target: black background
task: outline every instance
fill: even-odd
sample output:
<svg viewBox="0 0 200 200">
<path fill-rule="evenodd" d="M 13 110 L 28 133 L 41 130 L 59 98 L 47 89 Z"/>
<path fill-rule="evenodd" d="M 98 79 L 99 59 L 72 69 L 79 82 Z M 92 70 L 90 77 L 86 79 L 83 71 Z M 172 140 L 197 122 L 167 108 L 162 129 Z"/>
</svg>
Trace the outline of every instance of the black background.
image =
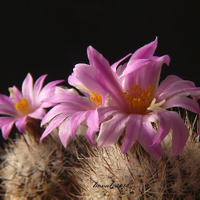
<svg viewBox="0 0 200 200">
<path fill-rule="evenodd" d="M 21 89 L 21 84 L 29 71 L 35 80 L 40 76 L 47 73 L 48 75 L 45 83 L 59 79 L 66 79 L 65 85 L 67 86 L 67 78 L 72 72 L 74 65 L 78 63 L 88 63 L 86 52 L 87 46 L 91 45 L 104 55 L 108 59 L 111 64 L 118 60 L 127 54 L 152 41 L 158 36 L 158 47 L 155 54 L 159 56 L 167 54 L 171 57 L 171 62 L 169 68 L 165 65 L 163 68 L 161 79 L 163 79 L 170 74 L 175 74 L 183 78 L 195 82 L 197 86 L 200 86 L 200 72 L 199 68 L 200 48 L 200 7 L 198 1 L 163 1 L 152 1 L 148 0 L 144 1 L 120 1 L 76 0 L 54 1 L 48 0 L 32 1 L 28 0 L 24 1 L 0 1 L 0 12 L 1 16 L 0 37 L 0 92 L 9 96 L 8 87 L 15 85 Z"/>
</svg>

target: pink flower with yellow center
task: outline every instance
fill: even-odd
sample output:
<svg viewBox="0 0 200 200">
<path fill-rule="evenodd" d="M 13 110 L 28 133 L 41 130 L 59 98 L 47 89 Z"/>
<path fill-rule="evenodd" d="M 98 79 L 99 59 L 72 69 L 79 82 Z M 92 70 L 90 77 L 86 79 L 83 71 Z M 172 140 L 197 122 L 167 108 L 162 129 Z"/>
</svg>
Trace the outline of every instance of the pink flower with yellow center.
<svg viewBox="0 0 200 200">
<path fill-rule="evenodd" d="M 43 89 L 42 87 L 44 80 L 47 75 L 44 75 L 37 79 L 33 87 L 33 81 L 32 76 L 28 73 L 22 85 L 22 93 L 14 85 L 11 89 L 9 87 L 10 97 L 6 96 L 7 95 L 0 94 L 0 114 L 4 116 L 0 116 L 0 126 L 4 138 L 7 139 L 10 132 L 14 124 L 14 123 L 20 132 L 23 133 L 25 128 L 25 123 L 33 118 L 36 119 L 42 119 L 46 113 L 44 108 L 50 107 L 55 104 L 47 103 L 42 101 L 49 97 L 53 94 L 55 89 L 55 85 L 56 85 L 62 81 L 55 81 L 48 83 Z"/>
<path fill-rule="evenodd" d="M 86 125 L 87 127 L 86 136 L 89 142 L 94 145 L 95 134 L 99 129 L 99 125 L 102 120 L 106 118 L 107 115 L 109 115 L 109 110 L 113 109 L 109 107 L 102 112 L 100 112 L 101 115 L 98 114 L 98 109 L 99 111 L 104 103 L 101 95 L 97 94 L 92 91 L 84 92 L 89 95 L 86 97 L 80 96 L 76 90 L 72 89 L 66 89 L 57 87 L 54 94 L 46 100 L 48 103 L 57 104 L 46 114 L 41 123 L 41 127 L 42 126 L 48 123 L 47 127 L 43 133 L 40 139 L 41 141 L 53 130 L 58 127 L 58 133 L 63 146 L 67 145 L 70 139 L 74 139 L 75 136 L 80 125 Z"/>
<path fill-rule="evenodd" d="M 173 132 L 172 145 L 172 152 L 175 156 L 182 152 L 188 138 L 189 132 L 183 121 L 178 113 L 173 111 L 168 111 L 167 109 L 175 107 L 180 107 L 199 114 L 199 106 L 196 100 L 188 97 L 189 96 L 194 97 L 199 96 L 200 89 L 195 87 L 194 83 L 189 81 L 185 81 L 178 77 L 173 75 L 169 76 L 159 84 L 160 73 L 163 63 L 169 64 L 170 59 L 167 55 L 160 57 L 153 56 L 155 50 L 157 46 L 157 38 L 156 40 L 139 49 L 134 53 L 126 64 L 122 65 L 118 62 L 111 66 L 110 70 L 115 71 L 117 82 L 120 84 L 122 92 L 118 92 L 119 85 L 116 88 L 112 86 L 113 93 L 116 91 L 114 95 L 109 92 L 110 97 L 113 102 L 112 106 L 116 106 L 113 110 L 117 109 L 111 116 L 111 118 L 101 123 L 97 140 L 97 144 L 101 147 L 105 147 L 118 141 L 119 137 L 123 135 L 122 144 L 122 153 L 127 152 L 137 140 L 144 149 L 151 154 L 159 158 L 162 154 L 161 142 L 171 130 Z M 98 54 L 95 50 L 91 48 L 95 61 L 95 65 L 98 69 L 102 68 L 103 62 L 102 56 Z M 91 83 L 85 86 L 90 88 Z M 123 102 L 123 107 L 122 105 L 116 102 Z M 82 76 L 81 81 L 85 78 Z"/>
</svg>

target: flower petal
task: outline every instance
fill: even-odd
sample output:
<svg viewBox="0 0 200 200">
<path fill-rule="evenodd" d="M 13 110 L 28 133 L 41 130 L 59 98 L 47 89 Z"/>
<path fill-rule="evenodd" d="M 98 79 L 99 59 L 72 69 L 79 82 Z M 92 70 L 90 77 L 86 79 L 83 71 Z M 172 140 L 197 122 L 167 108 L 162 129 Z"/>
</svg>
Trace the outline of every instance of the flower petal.
<svg viewBox="0 0 200 200">
<path fill-rule="evenodd" d="M 80 110 L 78 109 L 73 110 L 73 108 L 71 109 L 70 107 L 70 110 L 68 105 L 66 105 L 60 104 L 62 105 L 58 105 L 54 107 L 46 114 L 42 120 L 41 125 L 42 126 L 48 122 L 56 116 L 61 114 L 65 114 L 67 118 L 70 115 L 74 114 L 76 112 Z"/>
<path fill-rule="evenodd" d="M 88 98 L 81 96 L 73 89 L 69 89 L 71 90 L 61 90 L 57 92 L 48 99 L 44 101 L 47 102 L 51 103 L 49 104 L 66 103 L 70 105 L 68 106 L 72 106 L 77 107 L 82 110 L 88 110 L 93 109 L 95 108 L 92 103 Z"/>
<path fill-rule="evenodd" d="M 191 99 L 187 97 L 175 96 L 176 97 L 171 98 L 165 102 L 162 106 L 162 107 L 167 109 L 168 108 L 176 107 L 180 107 L 195 113 L 199 113 L 199 104 L 193 99 Z"/>
<path fill-rule="evenodd" d="M 0 114 L 13 116 L 14 117 L 18 117 L 19 115 L 14 107 L 15 106 L 11 106 L 1 105 L 0 103 Z"/>
<path fill-rule="evenodd" d="M 39 94 L 41 90 L 42 86 L 47 75 L 46 73 L 45 75 L 43 75 L 37 79 L 34 85 L 33 90 L 33 96 L 35 97 L 39 96 Z"/>
<path fill-rule="evenodd" d="M 166 59 L 167 61 L 170 59 L 169 56 L 165 55 L 166 56 L 158 57 L 152 57 L 152 59 L 141 59 L 129 61 L 120 79 L 121 82 L 123 86 L 124 91 L 125 91 L 135 84 L 139 85 L 144 88 L 148 87 L 149 85 L 150 84 L 156 88 L 157 88 L 160 77 L 161 68 Z"/>
<path fill-rule="evenodd" d="M 90 92 L 90 90 L 83 85 L 76 77 L 75 73 L 73 72 L 68 78 L 68 83 L 76 88 L 81 91 L 84 95 L 88 97 Z M 75 67 L 76 69 L 76 66 Z"/>
<path fill-rule="evenodd" d="M 148 77 L 148 80 L 149 84 L 150 84 L 156 88 L 157 88 L 159 83 L 161 70 L 162 66 L 164 63 L 168 65 L 169 66 L 170 61 L 170 57 L 167 55 L 165 55 L 160 57 L 154 56 L 153 55 L 152 59 L 154 62 L 154 67 L 152 71 L 151 69 L 151 74 L 150 74 L 146 77 Z"/>
<path fill-rule="evenodd" d="M 13 107 L 14 102 L 13 101 L 12 99 L 5 95 L 1 94 L 0 95 L 0 104 Z"/>
<path fill-rule="evenodd" d="M 70 120 L 71 122 L 71 126 L 70 128 L 72 133 L 71 135 L 73 139 L 74 139 L 77 132 L 78 128 L 81 124 L 82 123 L 84 122 L 86 113 L 88 112 L 85 111 L 80 111 L 82 112 L 78 112 L 74 114 L 73 114 Z"/>
<path fill-rule="evenodd" d="M 170 119 L 171 119 L 172 125 L 173 134 L 172 141 L 172 151 L 173 155 L 177 155 L 181 153 L 183 150 L 184 146 L 185 146 L 188 139 L 189 133 L 189 131 L 181 118 L 179 114 L 173 111 L 170 111 L 166 113 L 168 114 Z"/>
<path fill-rule="evenodd" d="M 191 92 L 197 90 L 198 93 L 198 89 L 195 86 L 193 82 L 189 81 L 186 81 L 174 75 L 169 75 L 166 79 L 161 82 L 159 87 L 158 88 L 155 96 L 156 96 L 157 101 L 162 101 L 163 99 L 166 100 L 174 97 L 183 96 L 183 95 L 186 97 L 193 93 Z"/>
<path fill-rule="evenodd" d="M 156 133 L 155 132 L 153 128 L 151 122 L 150 124 L 149 116 L 147 115 L 143 115 L 145 116 L 142 116 L 141 124 L 141 128 L 140 133 L 138 139 L 139 142 L 142 147 L 149 153 L 154 156 L 160 158 L 158 157 L 162 156 L 162 149 L 160 144 L 159 144 L 156 146 L 152 147 L 153 139 L 154 138 Z"/>
<path fill-rule="evenodd" d="M 106 79 L 111 79 L 109 78 L 113 79 L 114 77 L 114 72 L 113 74 L 111 68 L 110 70 L 110 65 L 108 61 L 104 58 L 102 54 L 101 54 L 91 46 L 90 45 L 87 49 L 87 52 L 90 63 L 90 65 L 94 67 L 99 70 L 102 74 L 102 75 L 106 77 Z M 112 80 L 115 81 L 115 80 L 116 79 Z"/>
<path fill-rule="evenodd" d="M 22 84 L 22 93 L 23 97 L 25 97 L 29 102 L 33 102 L 33 79 L 30 73 L 28 73 Z"/>
<path fill-rule="evenodd" d="M 86 113 L 85 118 L 85 122 L 88 127 L 94 131 L 98 131 L 99 129 L 99 117 L 97 109 L 94 110 L 90 111 L 89 111 Z"/>
<path fill-rule="evenodd" d="M 7 139 L 15 122 L 16 120 L 16 119 L 9 117 L 5 118 L 4 119 L 4 123 L 1 128 L 3 137 L 5 139 Z"/>
<path fill-rule="evenodd" d="M 122 92 L 122 88 L 119 82 L 118 77 L 111 69 L 109 64 L 107 60 L 97 51 L 92 47 L 90 45 L 87 50 L 88 54 L 88 57 L 90 61 L 90 65 L 98 70 L 100 74 L 98 74 L 98 80 L 99 84 L 101 81 L 102 88 L 104 88 L 107 90 L 102 93 L 106 95 L 108 93 L 116 103 L 126 110 L 127 109 L 127 105 L 125 105 L 123 98 L 119 98 L 119 94 L 123 93 Z M 81 79 L 77 77 L 79 80 Z M 83 84 L 82 80 L 81 81 Z M 95 80 L 93 83 L 94 84 Z"/>
<path fill-rule="evenodd" d="M 120 76 L 120 81 L 122 85 L 124 91 L 128 90 L 130 86 L 133 86 L 136 82 L 136 84 L 142 86 L 140 87 L 146 88 L 148 85 L 149 84 L 146 78 L 149 76 L 149 72 L 151 74 L 154 68 L 153 63 L 153 61 L 145 59 L 140 59 L 142 60 L 135 60 L 130 64 L 128 63 L 121 77 Z"/>
<path fill-rule="evenodd" d="M 130 60 L 140 59 L 145 58 L 151 58 L 153 55 L 157 47 L 157 36 L 156 39 L 148 44 L 145 45 L 137 50 L 132 56 Z"/>
<path fill-rule="evenodd" d="M 27 119 L 27 116 L 24 117 L 20 118 L 16 121 L 16 123 L 15 124 L 18 129 L 21 133 L 24 133 L 25 129 L 25 123 Z"/>
<path fill-rule="evenodd" d="M 169 132 L 172 127 L 171 117 L 170 119 L 168 115 L 167 116 L 168 111 L 164 112 L 158 112 L 158 114 L 157 115 L 153 114 L 150 116 L 149 120 L 154 123 L 155 123 L 156 126 L 158 126 L 158 129 L 156 133 L 154 138 L 153 139 L 152 147 L 156 146 L 162 142 L 162 141 L 166 136 Z"/>
<path fill-rule="evenodd" d="M 48 84 L 43 87 L 38 97 L 39 102 L 40 101 L 43 101 L 48 98 L 53 94 L 54 94 L 55 88 L 56 85 L 64 81 L 62 80 L 58 80 L 50 82 Z"/>
<path fill-rule="evenodd" d="M 97 142 L 98 146 L 103 147 L 104 147 L 108 146 L 117 142 L 121 134 L 124 132 L 127 121 L 127 116 L 128 115 L 119 113 L 117 114 L 116 114 L 109 120 L 102 123 L 100 129 L 99 135 L 97 139 Z"/>
<path fill-rule="evenodd" d="M 66 114 L 64 113 L 65 114 L 61 114 L 52 119 L 52 120 L 47 127 L 43 133 L 40 139 L 41 142 L 51 131 L 52 131 L 61 124 L 64 119 L 67 118 Z"/>
<path fill-rule="evenodd" d="M 117 67 L 120 66 L 118 65 L 133 54 L 131 53 L 130 53 L 118 61 L 113 64 L 110 68 L 115 72 L 117 72 Z"/>
<path fill-rule="evenodd" d="M 91 145 L 95 145 L 94 142 L 96 133 L 97 132 L 92 129 L 88 128 L 86 132 L 86 137 L 88 141 Z"/>
<path fill-rule="evenodd" d="M 99 73 L 100 73 L 99 70 L 89 65 L 83 64 L 77 64 L 74 69 L 74 74 L 75 72 L 76 77 L 84 86 L 90 90 L 105 96 L 106 94 L 105 90 L 106 92 L 107 85 L 105 84 L 105 80 L 102 80 L 102 78 Z"/>
<path fill-rule="evenodd" d="M 157 88 L 158 94 L 162 94 L 163 91 L 167 91 L 174 88 L 175 87 L 179 86 L 180 85 L 184 87 L 188 87 L 191 88 L 195 87 L 195 84 L 193 82 L 184 80 L 179 77 L 175 75 L 170 75 L 166 77 L 160 84 L 158 90 Z"/>
<path fill-rule="evenodd" d="M 33 112 L 27 115 L 29 116 L 36 119 L 41 119 L 45 116 L 46 112 L 43 108 L 39 108 L 37 109 Z"/>
<path fill-rule="evenodd" d="M 120 65 L 117 69 L 116 74 L 120 77 L 122 77 L 124 72 L 127 67 L 127 63 L 126 63 L 122 65 Z"/>
<path fill-rule="evenodd" d="M 99 123 L 100 123 L 106 120 L 106 119 L 110 119 L 113 114 L 120 111 L 118 110 L 120 109 L 118 109 L 114 107 L 110 107 L 112 106 L 108 107 L 98 107 L 97 109 L 99 116 Z"/>
<path fill-rule="evenodd" d="M 155 98 L 159 101 L 162 101 L 163 99 L 167 101 L 172 98 L 185 97 L 190 96 L 195 97 L 196 100 L 196 97 L 200 97 L 200 89 L 198 88 L 183 88 L 181 85 L 180 88 L 175 88 L 170 91 L 165 92 L 157 97 Z"/>
<path fill-rule="evenodd" d="M 151 115 L 151 120 L 155 122 L 157 118 L 160 123 L 159 127 L 156 134 L 154 138 L 154 143 L 153 141 L 152 147 L 159 145 L 165 137 L 169 132 L 169 131 L 171 128 L 173 133 L 172 142 L 172 151 L 173 155 L 177 155 L 181 153 L 187 141 L 189 135 L 189 131 L 181 118 L 179 114 L 173 111 L 168 111 L 164 112 L 160 112 L 156 117 L 154 121 L 153 118 L 156 115 L 152 116 Z"/>
<path fill-rule="evenodd" d="M 13 120 L 13 118 L 11 117 L 0 117 L 0 128 L 5 124 L 8 122 Z"/>
<path fill-rule="evenodd" d="M 70 127 L 71 125 L 70 121 L 70 117 L 68 118 L 61 123 L 59 127 L 59 137 L 64 147 L 66 148 L 67 145 L 69 141 L 72 137 L 71 136 L 71 131 Z"/>
<path fill-rule="evenodd" d="M 135 142 L 137 140 L 140 133 L 141 125 L 141 115 L 131 115 L 133 114 L 129 115 L 127 122 L 125 131 L 125 135 L 122 142 L 123 142 L 121 149 L 122 153 L 126 153 L 130 148 L 131 150 L 131 148 Z"/>
<path fill-rule="evenodd" d="M 22 95 L 21 93 L 16 86 L 14 86 L 10 89 L 14 92 L 12 93 L 11 91 L 10 96 L 10 98 L 15 101 L 18 100 L 16 101 L 21 101 Z"/>
<path fill-rule="evenodd" d="M 77 79 L 74 72 L 68 77 L 68 83 L 71 85 L 76 86 L 74 87 L 79 86 L 83 86 L 81 82 Z M 75 67 L 76 69 L 76 66 Z"/>
</svg>

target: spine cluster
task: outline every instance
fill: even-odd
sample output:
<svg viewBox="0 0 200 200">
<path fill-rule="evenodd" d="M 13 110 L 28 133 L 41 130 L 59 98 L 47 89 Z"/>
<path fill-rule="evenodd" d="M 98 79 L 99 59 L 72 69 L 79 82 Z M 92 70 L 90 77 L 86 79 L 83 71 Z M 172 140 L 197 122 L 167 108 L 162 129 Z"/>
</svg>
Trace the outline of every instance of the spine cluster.
<svg viewBox="0 0 200 200">
<path fill-rule="evenodd" d="M 77 164 L 77 160 L 73 150 L 69 147 L 68 149 L 64 149 L 57 135 L 57 133 L 53 133 L 47 137 L 41 144 L 39 140 L 41 133 L 41 129 L 35 129 L 35 127 L 30 124 L 26 128 L 26 132 L 23 134 L 17 134 L 17 138 L 13 140 L 10 139 L 8 143 L 5 148 L 5 151 L 1 157 L 2 157 L 0 176 L 2 180 L 3 189 L 2 194 L 7 199 L 71 199 L 70 193 L 74 193 L 75 187 L 73 177 L 71 174 L 72 168 Z"/>
</svg>

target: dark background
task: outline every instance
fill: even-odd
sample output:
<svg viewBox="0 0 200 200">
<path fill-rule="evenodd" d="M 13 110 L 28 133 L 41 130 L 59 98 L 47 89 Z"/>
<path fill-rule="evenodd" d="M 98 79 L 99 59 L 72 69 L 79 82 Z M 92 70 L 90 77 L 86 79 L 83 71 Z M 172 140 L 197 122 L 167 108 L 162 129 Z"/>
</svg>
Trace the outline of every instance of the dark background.
<svg viewBox="0 0 200 200">
<path fill-rule="evenodd" d="M 118 60 L 127 54 L 152 41 L 158 36 L 158 47 L 155 54 L 159 56 L 166 54 L 170 55 L 171 62 L 169 67 L 163 66 L 162 79 L 171 74 L 175 74 L 185 79 L 191 80 L 200 86 L 200 72 L 199 68 L 200 48 L 200 7 L 198 1 L 164 1 L 138 1 L 112 1 L 106 0 L 102 1 L 94 0 L 69 0 L 61 1 L 57 0 L 53 1 L 49 0 L 33 1 L 28 0 L 24 1 L 7 1 L 0 1 L 0 12 L 1 16 L 0 33 L 0 70 L 0 93 L 8 95 L 8 87 L 15 85 L 20 89 L 23 80 L 29 71 L 35 80 L 40 76 L 47 73 L 49 74 L 45 83 L 58 79 L 66 79 L 65 85 L 67 86 L 67 78 L 72 72 L 74 65 L 81 62 L 88 63 L 86 52 L 87 46 L 91 45 L 104 55 L 108 59 L 111 64 Z"/>
</svg>

